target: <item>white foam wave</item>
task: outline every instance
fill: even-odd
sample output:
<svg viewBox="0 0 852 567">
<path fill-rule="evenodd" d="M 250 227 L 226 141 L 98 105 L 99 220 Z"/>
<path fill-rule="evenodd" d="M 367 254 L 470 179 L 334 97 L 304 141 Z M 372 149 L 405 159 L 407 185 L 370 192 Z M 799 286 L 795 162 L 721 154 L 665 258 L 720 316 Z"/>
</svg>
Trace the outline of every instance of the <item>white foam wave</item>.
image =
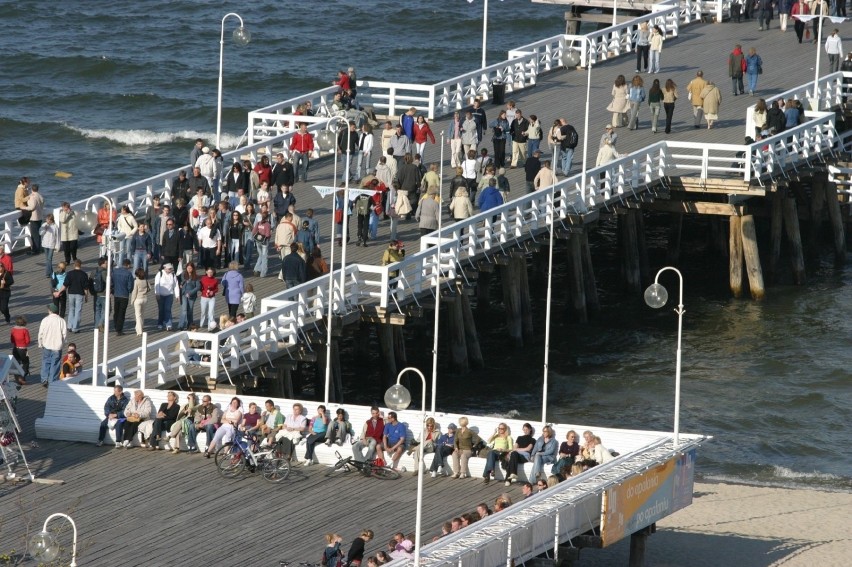
<svg viewBox="0 0 852 567">
<path fill-rule="evenodd" d="M 818 480 L 837 480 L 843 478 L 833 474 L 820 472 L 816 471 L 808 472 L 795 471 L 791 469 L 777 465 L 773 465 L 773 471 L 774 475 L 780 478 L 788 479 L 803 480 L 811 479 Z"/>
<path fill-rule="evenodd" d="M 128 146 L 142 146 L 175 142 L 191 141 L 200 138 L 207 140 L 212 144 L 215 139 L 215 134 L 197 131 L 185 130 L 174 132 L 158 132 L 149 130 L 97 129 L 87 129 L 65 124 L 67 128 L 87 138 L 94 139 L 104 139 Z M 240 140 L 240 137 L 227 134 L 222 134 L 221 140 L 224 151 L 235 147 Z"/>
</svg>

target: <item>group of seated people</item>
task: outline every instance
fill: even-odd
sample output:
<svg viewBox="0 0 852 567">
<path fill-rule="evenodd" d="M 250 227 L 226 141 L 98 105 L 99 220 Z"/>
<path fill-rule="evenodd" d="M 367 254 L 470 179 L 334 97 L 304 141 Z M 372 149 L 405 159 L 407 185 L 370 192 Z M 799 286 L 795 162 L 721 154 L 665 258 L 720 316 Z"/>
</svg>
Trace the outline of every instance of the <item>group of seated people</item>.
<svg viewBox="0 0 852 567">
<path fill-rule="evenodd" d="M 162 440 L 174 454 L 180 453 L 180 441 L 183 436 L 189 452 L 197 452 L 197 432 L 204 431 L 207 437 L 206 457 L 210 458 L 219 447 L 232 441 L 237 431 L 256 438 L 261 447 L 280 442 L 292 462 L 298 462 L 297 447 L 304 445 L 304 466 L 313 465 L 315 448 L 320 444 L 342 446 L 348 439 L 352 444 L 353 458 L 358 461 L 388 460 L 392 468 L 405 472 L 398 464 L 404 453 L 413 454 L 415 462 L 423 464 L 422 457 L 429 452 L 434 454 L 430 469 L 431 477 L 449 474 L 448 458 L 452 458 L 453 478 L 470 478 L 468 463 L 471 457 L 485 458 L 486 462 L 482 476 L 486 484 L 491 481 L 498 465 L 504 470 L 505 485 L 509 486 L 518 480 L 518 467 L 528 462 L 533 464 L 530 480 L 555 483 L 581 473 L 591 467 L 609 462 L 614 456 L 591 431 L 584 431 L 582 446 L 574 429 L 567 432 L 565 441 L 558 445 L 552 426 L 546 425 L 537 439 L 532 424 L 524 423 L 522 434 L 513 439 L 508 425 L 501 422 L 486 440 L 470 427 L 466 416 L 448 425 L 446 433 L 441 433 L 434 417 L 426 418 L 422 446 L 414 440 L 405 423 L 399 421 L 396 412 L 390 411 L 385 417 L 375 405 L 357 437 L 345 410 L 338 407 L 333 418 L 324 405 L 318 405 L 315 415 L 308 417 L 302 403 L 293 404 L 291 413 L 285 416 L 272 400 L 266 400 L 263 411 L 253 401 L 245 411 L 239 397 L 233 397 L 225 411 L 213 404 L 210 394 L 203 394 L 200 404 L 196 393 L 188 393 L 182 407 L 175 392 L 168 392 L 166 401 L 156 410 L 151 400 L 140 390 L 134 391 L 132 398 L 125 396 L 122 385 L 115 385 L 113 394 L 105 403 L 98 441 L 102 445 L 108 429 L 115 429 L 116 447 L 130 448 L 138 434 L 141 446 L 157 451 Z M 550 476 L 545 470 L 550 465 Z"/>
</svg>

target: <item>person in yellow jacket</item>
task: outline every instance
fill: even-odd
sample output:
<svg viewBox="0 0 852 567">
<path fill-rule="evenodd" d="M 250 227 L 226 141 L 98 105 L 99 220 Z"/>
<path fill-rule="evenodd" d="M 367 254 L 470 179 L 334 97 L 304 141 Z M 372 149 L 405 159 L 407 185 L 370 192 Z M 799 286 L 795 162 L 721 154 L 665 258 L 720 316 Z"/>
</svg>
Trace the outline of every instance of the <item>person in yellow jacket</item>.
<svg viewBox="0 0 852 567">
<path fill-rule="evenodd" d="M 696 76 L 687 86 L 688 96 L 693 108 L 694 122 L 694 128 L 697 129 L 700 127 L 704 114 L 702 93 L 707 84 L 703 77 L 703 71 L 699 70 L 696 75 Z"/>
</svg>

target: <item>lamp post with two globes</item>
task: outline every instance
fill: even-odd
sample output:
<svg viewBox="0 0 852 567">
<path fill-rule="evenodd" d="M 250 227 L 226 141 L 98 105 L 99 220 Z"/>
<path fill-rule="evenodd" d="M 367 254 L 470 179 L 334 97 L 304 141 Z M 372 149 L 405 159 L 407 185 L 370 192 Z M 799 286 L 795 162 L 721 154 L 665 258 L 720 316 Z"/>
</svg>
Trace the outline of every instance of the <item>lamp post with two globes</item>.
<svg viewBox="0 0 852 567">
<path fill-rule="evenodd" d="M 419 441 L 421 449 L 420 456 L 415 464 L 418 478 L 416 507 L 415 534 L 414 567 L 420 567 L 421 537 L 421 526 L 423 495 L 423 482 L 422 451 L 424 440 L 426 405 L 426 379 L 424 375 L 418 368 L 408 367 L 401 370 L 398 375 L 396 384 L 387 389 L 384 398 L 385 403 L 391 410 L 400 411 L 407 409 L 411 402 L 411 394 L 407 388 L 399 383 L 405 373 L 410 371 L 416 373 L 422 380 L 422 396 L 420 418 L 420 434 Z"/>
<path fill-rule="evenodd" d="M 53 513 L 46 519 L 42 530 L 34 535 L 29 541 L 29 555 L 40 563 L 45 562 L 49 563 L 55 560 L 60 551 L 59 545 L 55 538 L 47 529 L 48 524 L 52 519 L 60 517 L 65 519 L 72 525 L 73 535 L 72 553 L 70 567 L 76 567 L 77 535 L 76 524 L 70 516 L 62 513 Z"/>
<path fill-rule="evenodd" d="M 221 141 L 220 139 L 221 133 L 222 101 L 223 83 L 223 69 L 224 39 L 225 21 L 232 16 L 237 18 L 240 23 L 240 27 L 233 31 L 233 39 L 235 44 L 241 47 L 247 45 L 251 39 L 251 34 L 244 25 L 243 19 L 237 13 L 228 13 L 223 17 L 221 25 L 220 44 L 220 58 L 219 63 L 217 121 L 216 132 L 216 148 L 221 149 Z"/>
<path fill-rule="evenodd" d="M 668 292 L 662 285 L 658 283 L 659 276 L 665 271 L 669 270 L 674 272 L 678 275 L 680 283 L 679 292 L 679 302 L 677 308 L 673 310 L 678 314 L 678 328 L 676 358 L 675 396 L 674 419 L 674 445 L 676 449 L 679 444 L 679 424 L 681 377 L 681 351 L 682 325 L 683 315 L 685 311 L 683 303 L 683 277 L 680 271 L 673 267 L 663 267 L 656 274 L 654 283 L 649 286 L 644 293 L 644 297 L 646 304 L 653 308 L 661 308 L 667 303 L 668 297 Z"/>
</svg>

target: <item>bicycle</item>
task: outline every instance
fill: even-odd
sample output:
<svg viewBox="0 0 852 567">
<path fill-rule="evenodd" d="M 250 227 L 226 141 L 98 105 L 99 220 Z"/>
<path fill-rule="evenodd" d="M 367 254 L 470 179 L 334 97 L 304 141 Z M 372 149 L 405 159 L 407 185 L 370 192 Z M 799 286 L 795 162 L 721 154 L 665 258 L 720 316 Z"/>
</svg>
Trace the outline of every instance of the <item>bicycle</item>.
<svg viewBox="0 0 852 567">
<path fill-rule="evenodd" d="M 330 476 L 340 470 L 347 472 L 354 468 L 367 477 L 373 476 L 374 477 L 388 480 L 400 478 L 400 473 L 392 468 L 387 466 L 377 464 L 375 460 L 365 461 L 358 461 L 351 457 L 342 457 L 338 451 L 334 452 L 339 461 L 330 469 L 326 472 L 326 476 Z"/>
<path fill-rule="evenodd" d="M 287 479 L 291 470 L 289 459 L 284 453 L 282 443 L 276 443 L 265 450 L 256 452 L 251 449 L 257 444 L 257 438 L 253 436 L 248 436 L 237 430 L 233 441 L 223 445 L 215 454 L 215 464 L 220 474 L 225 478 L 237 478 L 247 467 L 252 474 L 259 468 L 264 479 L 270 482 L 277 483 Z"/>
</svg>

